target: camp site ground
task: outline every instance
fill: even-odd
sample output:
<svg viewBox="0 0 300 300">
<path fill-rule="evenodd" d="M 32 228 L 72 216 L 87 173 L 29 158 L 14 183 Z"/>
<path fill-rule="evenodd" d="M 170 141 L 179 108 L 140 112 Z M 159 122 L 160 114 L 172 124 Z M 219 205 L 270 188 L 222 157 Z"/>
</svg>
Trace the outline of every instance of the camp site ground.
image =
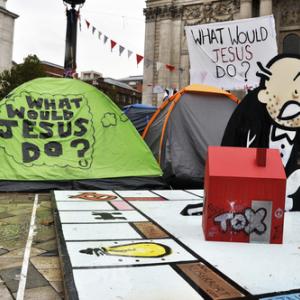
<svg viewBox="0 0 300 300">
<path fill-rule="evenodd" d="M 205 242 L 203 235 L 200 216 L 181 216 L 180 211 L 188 204 L 201 203 L 203 199 L 203 190 L 147 190 L 139 191 L 56 191 L 51 194 L 8 194 L 1 194 L 0 203 L 1 244 L 0 253 L 1 299 L 15 299 L 19 291 L 21 279 L 20 272 L 24 262 L 24 250 L 28 240 L 29 226 L 35 198 L 37 202 L 35 224 L 37 233 L 33 236 L 24 293 L 26 299 L 99 299 L 100 294 L 102 299 L 189 299 L 299 299 L 300 293 L 299 287 L 300 277 L 298 270 L 300 263 L 300 243 L 296 233 L 300 230 L 299 212 L 289 212 L 285 214 L 284 240 L 282 245 L 243 243 Z M 103 194 L 109 198 L 97 201 L 96 197 Z"/>
</svg>

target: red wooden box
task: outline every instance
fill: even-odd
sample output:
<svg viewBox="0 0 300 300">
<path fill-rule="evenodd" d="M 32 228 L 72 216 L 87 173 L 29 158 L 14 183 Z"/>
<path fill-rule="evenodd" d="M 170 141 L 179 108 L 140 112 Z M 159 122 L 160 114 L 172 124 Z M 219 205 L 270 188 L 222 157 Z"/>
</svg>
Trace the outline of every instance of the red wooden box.
<svg viewBox="0 0 300 300">
<path fill-rule="evenodd" d="M 208 156 L 206 164 L 205 177 L 205 199 L 202 224 L 206 240 L 215 241 L 248 242 L 273 243 L 282 243 L 284 215 L 285 194 L 286 184 L 286 176 L 279 152 L 277 149 L 265 149 L 212 146 L 208 148 Z"/>
</svg>

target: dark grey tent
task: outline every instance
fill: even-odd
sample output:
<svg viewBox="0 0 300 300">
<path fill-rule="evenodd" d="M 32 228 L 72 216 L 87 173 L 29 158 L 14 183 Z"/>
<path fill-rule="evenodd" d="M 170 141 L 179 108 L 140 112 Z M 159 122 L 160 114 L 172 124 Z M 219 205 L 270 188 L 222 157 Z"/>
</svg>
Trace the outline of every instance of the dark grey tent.
<svg viewBox="0 0 300 300">
<path fill-rule="evenodd" d="M 233 94 L 217 88 L 203 85 L 194 84 L 186 87 L 161 104 L 143 133 L 143 137 L 158 161 L 164 173 L 164 177 L 167 182 L 175 188 L 201 188 L 203 185 L 204 171 L 207 149 L 208 145 L 220 145 L 224 131 L 228 121 L 238 102 L 237 98 Z"/>
<path fill-rule="evenodd" d="M 129 119 L 133 124 L 139 133 L 142 134 L 145 128 L 153 115 L 157 109 L 157 107 L 145 105 L 143 104 L 131 104 L 133 105 L 128 105 L 124 107 L 123 111 Z"/>
</svg>

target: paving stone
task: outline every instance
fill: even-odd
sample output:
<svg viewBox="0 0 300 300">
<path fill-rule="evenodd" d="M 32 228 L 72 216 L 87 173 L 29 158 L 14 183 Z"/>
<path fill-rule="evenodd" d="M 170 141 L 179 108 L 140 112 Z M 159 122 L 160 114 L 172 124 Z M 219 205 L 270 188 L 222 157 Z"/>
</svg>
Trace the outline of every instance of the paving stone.
<svg viewBox="0 0 300 300">
<path fill-rule="evenodd" d="M 0 247 L 3 248 L 8 249 L 6 250 L 12 251 L 23 247 L 24 248 L 26 244 L 26 239 L 24 238 L 25 239 L 16 240 L 16 239 L 1 241 Z"/>
<path fill-rule="evenodd" d="M 52 268 L 50 269 L 38 269 L 39 272 L 43 275 L 46 280 L 50 282 L 53 281 L 58 281 L 62 280 L 61 268 Z"/>
<path fill-rule="evenodd" d="M 0 270 L 0 275 L 3 279 L 9 289 L 12 293 L 16 292 L 18 290 L 20 271 L 21 273 L 21 267 L 15 267 L 17 268 L 13 268 L 2 270 Z"/>
<path fill-rule="evenodd" d="M 22 205 L 22 207 L 15 209 L 11 210 L 11 213 L 16 216 L 23 215 L 29 215 L 29 217 L 31 217 L 32 211 L 32 204 L 28 204 L 27 206 Z"/>
<path fill-rule="evenodd" d="M 46 300 L 59 300 L 63 299 L 62 297 L 58 295 L 56 291 L 50 286 L 46 287 L 27 289 L 25 291 L 24 300 L 41 300 L 39 299 Z"/>
<path fill-rule="evenodd" d="M 60 262 L 58 257 L 46 257 L 36 256 L 38 257 L 33 257 L 30 259 L 31 263 L 35 266 L 36 269 L 55 269 L 60 268 Z"/>
<path fill-rule="evenodd" d="M 49 193 L 45 194 L 39 194 L 39 200 L 40 202 L 45 201 L 49 201 L 50 203 L 51 199 L 51 194 Z"/>
<path fill-rule="evenodd" d="M 19 283 L 19 279 L 21 270 L 21 266 L 17 268 L 13 268 L 4 270 L 0 270 L 0 276 L 1 276 L 12 293 L 14 293 L 17 291 Z M 49 286 L 49 284 L 43 276 L 30 264 L 29 264 L 27 276 L 26 287 L 28 289 L 34 288 L 38 287 Z M 41 296 L 39 299 L 43 299 Z"/>
<path fill-rule="evenodd" d="M 47 226 L 39 224 L 37 224 L 37 233 L 34 238 L 34 242 L 36 243 L 45 242 L 50 240 L 56 238 L 56 234 L 54 224 Z"/>
<path fill-rule="evenodd" d="M 58 293 L 63 295 L 64 293 L 64 286 L 62 281 L 51 281 L 49 282 L 50 284 Z"/>
<path fill-rule="evenodd" d="M 40 201 L 40 206 L 45 208 L 49 208 L 52 209 L 52 202 L 48 201 L 42 201 L 41 203 Z"/>
<path fill-rule="evenodd" d="M 28 236 L 28 231 L 29 229 L 28 224 L 24 223 L 9 224 L 5 224 L 1 223 L 0 226 L 0 248 L 5 248 L 9 250 L 24 247 L 25 244 Z"/>
<path fill-rule="evenodd" d="M 25 247 L 23 247 L 9 252 L 4 255 L 1 256 L 3 257 L 12 257 L 23 258 L 25 249 Z M 39 249 L 32 247 L 31 249 L 30 256 L 32 257 L 37 256 L 45 252 L 44 250 Z"/>
<path fill-rule="evenodd" d="M 0 256 L 5 254 L 9 252 L 7 249 L 1 248 L 0 249 Z"/>
<path fill-rule="evenodd" d="M 56 249 L 57 250 L 48 251 L 41 254 L 38 256 L 47 257 L 55 257 L 59 256 L 58 250 Z"/>
<path fill-rule="evenodd" d="M 0 273 L 2 269 L 3 270 L 17 267 L 21 267 L 23 262 L 23 258 L 19 257 L 21 258 L 9 257 L 11 258 L 4 257 L 4 259 L 1 255 L 0 260 Z"/>
<path fill-rule="evenodd" d="M 14 299 L 11 295 L 9 291 L 5 285 L 4 282 L 0 282 L 0 299 L 3 300 L 12 300 Z"/>
<path fill-rule="evenodd" d="M 14 215 L 9 213 L 5 211 L 3 212 L 1 212 L 0 215 L 0 219 L 4 219 L 7 218 L 15 216 Z"/>
<path fill-rule="evenodd" d="M 33 193 L 9 193 L 10 195 L 10 199 L 13 199 L 14 202 L 23 203 L 25 202 L 23 201 L 29 201 L 33 202 L 35 197 L 35 194 Z"/>
<path fill-rule="evenodd" d="M 7 224 L 16 224 L 20 226 L 21 225 L 28 227 L 29 227 L 31 216 L 31 214 L 25 214 L 21 215 L 15 215 L 12 217 L 7 218 L 3 219 L 1 219 L 2 222 L 0 223 Z"/>
<path fill-rule="evenodd" d="M 57 251 L 57 243 L 56 238 L 53 238 L 53 239 L 46 242 L 40 242 L 38 243 L 34 242 L 34 246 L 37 248 L 42 249 L 48 251 Z"/>
</svg>

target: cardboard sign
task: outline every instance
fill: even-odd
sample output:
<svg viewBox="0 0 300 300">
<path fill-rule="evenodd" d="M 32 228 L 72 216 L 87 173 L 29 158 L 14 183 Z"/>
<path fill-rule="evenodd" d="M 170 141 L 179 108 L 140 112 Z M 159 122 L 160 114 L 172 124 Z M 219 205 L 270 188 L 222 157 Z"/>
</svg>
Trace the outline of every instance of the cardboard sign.
<svg viewBox="0 0 300 300">
<path fill-rule="evenodd" d="M 215 86 L 226 89 L 242 89 L 246 87 L 254 87 L 258 85 L 258 78 L 256 77 L 257 67 L 257 62 L 266 63 L 277 54 L 277 49 L 275 25 L 273 16 L 265 16 L 263 17 L 207 24 L 185 27 L 189 52 L 190 62 L 191 67 L 190 72 L 190 83 L 201 83 Z"/>
</svg>

